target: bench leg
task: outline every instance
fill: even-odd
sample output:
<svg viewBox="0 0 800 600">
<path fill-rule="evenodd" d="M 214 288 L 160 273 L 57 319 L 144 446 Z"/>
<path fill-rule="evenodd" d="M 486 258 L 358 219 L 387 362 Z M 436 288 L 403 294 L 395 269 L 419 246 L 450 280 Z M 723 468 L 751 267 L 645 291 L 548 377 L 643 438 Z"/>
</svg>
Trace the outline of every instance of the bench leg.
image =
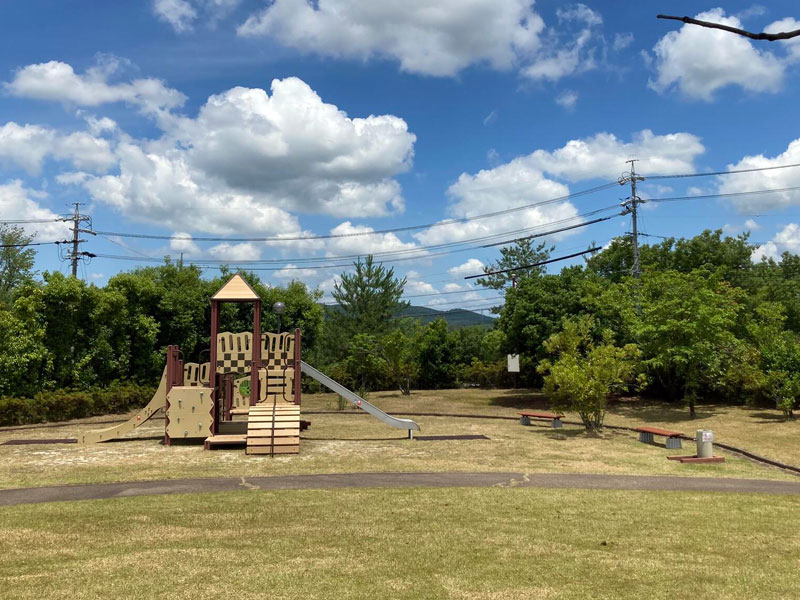
<svg viewBox="0 0 800 600">
<path fill-rule="evenodd" d="M 559 419 L 553 419 L 552 422 L 552 427 L 555 428 L 562 428 L 563 426 L 563 424 L 561 420 Z"/>
<path fill-rule="evenodd" d="M 639 441 L 643 443 L 653 444 L 654 440 L 653 433 L 647 432 L 639 432 Z"/>
<path fill-rule="evenodd" d="M 682 448 L 681 439 L 677 437 L 667 437 L 665 445 L 667 449 L 678 449 Z"/>
<path fill-rule="evenodd" d="M 525 416 L 521 416 L 520 421 L 519 421 L 521 425 L 529 426 L 531 425 L 531 421 L 529 417 Z"/>
</svg>

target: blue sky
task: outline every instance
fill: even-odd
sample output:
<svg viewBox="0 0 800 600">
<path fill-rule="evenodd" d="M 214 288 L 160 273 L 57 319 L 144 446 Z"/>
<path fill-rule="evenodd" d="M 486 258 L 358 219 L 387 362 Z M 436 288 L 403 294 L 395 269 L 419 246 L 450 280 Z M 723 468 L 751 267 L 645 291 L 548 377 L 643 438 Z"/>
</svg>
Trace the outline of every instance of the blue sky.
<svg viewBox="0 0 800 600">
<path fill-rule="evenodd" d="M 370 1 L 366 0 L 176 0 L 57 3 L 33 0 L 0 4 L 0 220 L 52 220 L 80 200 L 96 231 L 167 236 L 165 240 L 106 235 L 89 236 L 82 249 L 105 256 L 81 265 L 80 276 L 101 285 L 116 272 L 184 251 L 186 261 L 205 261 L 211 275 L 214 260 L 261 270 L 262 278 L 278 285 L 294 277 L 328 293 L 342 267 L 352 255 L 387 252 L 385 263 L 409 278 L 407 293 L 415 304 L 472 308 L 488 307 L 497 292 L 474 290 L 463 278 L 496 259 L 498 250 L 480 245 L 580 223 L 585 213 L 617 204 L 629 191 L 621 187 L 494 217 L 388 234 L 360 235 L 372 231 L 462 219 L 546 201 L 616 180 L 632 157 L 643 175 L 670 175 L 800 163 L 796 91 L 800 72 L 800 43 L 769 43 L 654 18 L 657 13 L 688 14 L 756 31 L 800 29 L 795 2 L 703 4 L 695 2 L 579 3 L 515 0 Z M 800 250 L 800 192 L 786 192 L 646 204 L 641 211 L 643 232 L 663 236 L 691 236 L 709 227 L 735 234 L 747 230 L 762 244 L 755 258 Z M 727 176 L 644 181 L 642 198 L 747 192 L 800 186 L 800 167 Z M 556 245 L 555 256 L 576 252 L 630 230 L 630 219 L 622 217 L 544 238 Z M 40 242 L 64 239 L 68 234 L 58 222 L 25 224 Z M 37 269 L 68 271 L 55 246 L 39 247 Z M 295 238 L 284 242 L 229 241 L 225 238 Z M 220 237 L 205 243 L 187 237 Z"/>
</svg>

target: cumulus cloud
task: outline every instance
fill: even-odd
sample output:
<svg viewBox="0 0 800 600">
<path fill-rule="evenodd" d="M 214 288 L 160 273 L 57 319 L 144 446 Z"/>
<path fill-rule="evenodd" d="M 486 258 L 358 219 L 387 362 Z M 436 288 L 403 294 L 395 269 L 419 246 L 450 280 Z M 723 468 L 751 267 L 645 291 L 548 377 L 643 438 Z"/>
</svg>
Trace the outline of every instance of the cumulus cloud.
<svg viewBox="0 0 800 600">
<path fill-rule="evenodd" d="M 18 165 L 31 174 L 38 174 L 46 157 L 70 162 L 75 168 L 103 172 L 116 163 L 110 143 L 105 139 L 93 136 L 86 132 L 78 132 L 63 134 L 51 129 L 32 124 L 20 125 L 12 121 L 0 126 L 0 163 Z"/>
<path fill-rule="evenodd" d="M 795 187 L 800 187 L 800 168 L 797 167 L 728 175 L 719 178 L 719 193 L 737 193 Z M 800 190 L 790 190 L 784 192 L 738 196 L 727 199 L 741 212 L 777 209 L 800 205 Z M 746 156 L 737 163 L 728 166 L 728 170 L 738 170 L 769 167 L 800 163 L 800 138 L 790 143 L 784 152 L 772 158 L 762 155 Z"/>
<path fill-rule="evenodd" d="M 191 235 L 186 232 L 176 232 L 170 240 L 170 249 L 175 252 L 181 253 L 185 253 L 196 256 L 200 255 L 201 251 L 199 247 L 194 242 Z"/>
<path fill-rule="evenodd" d="M 727 86 L 734 85 L 753 92 L 778 92 L 784 79 L 785 62 L 770 51 L 758 48 L 747 38 L 724 31 L 685 24 L 680 30 L 669 32 L 655 44 L 657 78 L 650 81 L 650 86 L 660 93 L 675 88 L 691 99 L 711 101 L 716 91 Z M 696 15 L 697 19 L 742 28 L 741 20 L 734 16 L 726 16 L 722 9 L 716 8 Z"/>
<path fill-rule="evenodd" d="M 182 106 L 186 98 L 182 93 L 167 87 L 159 79 L 147 78 L 136 79 L 128 83 L 109 83 L 109 78 L 121 69 L 124 61 L 114 57 L 102 56 L 95 67 L 90 68 L 83 74 L 77 74 L 71 65 L 58 61 L 28 65 L 16 71 L 12 80 L 4 84 L 5 91 L 16 97 L 71 103 L 80 106 L 96 106 L 107 103 L 126 102 L 140 106 L 144 110 L 151 112 Z"/>
<path fill-rule="evenodd" d="M 60 219 L 59 215 L 40 205 L 34 198 L 43 194 L 24 187 L 21 181 L 15 180 L 4 184 L 0 184 L 0 218 L 19 220 L 35 220 L 46 221 L 42 223 L 28 223 L 20 225 L 30 235 L 35 235 L 37 241 L 54 241 L 66 239 L 70 233 L 68 225 L 64 222 L 46 222 Z"/>
<path fill-rule="evenodd" d="M 625 49 L 633 43 L 634 39 L 634 35 L 629 32 L 624 33 L 615 33 L 614 40 L 612 45 L 613 51 L 620 51 Z"/>
<path fill-rule="evenodd" d="M 637 167 L 640 172 L 650 174 L 672 174 L 693 170 L 693 159 L 705 150 L 698 137 L 685 133 L 657 135 L 647 129 L 633 136 L 632 142 L 624 142 L 612 134 L 603 133 L 587 138 L 569 141 L 563 147 L 553 151 L 538 150 L 499 166 L 472 174 L 463 173 L 447 191 L 451 199 L 450 212 L 453 217 L 467 217 L 488 212 L 487 206 L 494 211 L 517 207 L 568 195 L 568 186 L 552 177 L 573 181 L 597 178 L 615 179 L 625 168 L 625 161 L 634 155 L 643 157 Z M 539 227 L 577 217 L 577 209 L 569 202 L 562 202 L 489 219 L 437 226 L 416 234 L 415 238 L 425 245 L 495 235 L 504 231 L 517 231 Z M 558 234 L 553 238 L 560 239 L 566 234 Z"/>
<path fill-rule="evenodd" d="M 599 177 L 615 179 L 625 168 L 625 161 L 633 157 L 640 157 L 636 170 L 648 174 L 673 174 L 692 171 L 694 160 L 705 150 L 699 138 L 692 134 L 683 132 L 660 135 L 655 134 L 650 130 L 643 130 L 633 135 L 631 142 L 624 142 L 611 133 L 600 133 L 588 138 L 570 140 L 562 147 L 553 151 L 537 150 L 522 159 L 529 167 L 572 181 Z"/>
<path fill-rule="evenodd" d="M 745 227 L 747 230 L 754 231 L 762 228 L 762 226 L 752 219 L 747 219 L 745 222 Z"/>
<path fill-rule="evenodd" d="M 209 98 L 195 118 L 181 117 L 158 121 L 165 130 L 163 138 L 145 143 L 123 136 L 114 151 L 120 173 L 101 177 L 81 172 L 62 175 L 59 181 L 82 184 L 95 200 L 112 206 L 133 219 L 155 222 L 169 227 L 221 233 L 247 232 L 278 236 L 302 235 L 294 212 L 312 213 L 346 217 L 382 216 L 403 211 L 404 204 L 399 184 L 393 177 L 411 167 L 415 137 L 402 119 L 389 115 L 350 118 L 335 106 L 326 103 L 304 82 L 295 78 L 272 81 L 271 95 L 263 89 L 235 88 Z M 306 247 L 314 244 L 300 241 L 290 244 Z"/>
<path fill-rule="evenodd" d="M 752 254 L 750 259 L 754 262 L 759 262 L 764 259 L 772 258 L 778 261 L 784 252 L 788 252 L 794 254 L 800 253 L 800 225 L 793 223 L 789 223 L 779 232 L 775 236 L 772 240 L 765 244 L 757 247 Z"/>
<path fill-rule="evenodd" d="M 413 251 L 417 249 L 417 245 L 412 242 L 404 242 L 393 233 L 370 235 L 360 235 L 349 237 L 342 237 L 330 239 L 327 244 L 326 254 L 330 256 L 345 255 L 343 256 L 376 254 L 385 252 L 408 251 Z M 348 220 L 331 229 L 330 233 L 334 235 L 344 235 L 369 233 L 375 230 L 371 227 L 364 225 L 353 225 Z M 411 256 L 424 256 L 424 252 L 415 253 L 411 252 Z"/>
<path fill-rule="evenodd" d="M 242 36 L 272 36 L 283 44 L 303 51 L 343 58 L 368 59 L 374 57 L 384 57 L 398 60 L 403 71 L 439 76 L 451 76 L 473 63 L 487 63 L 497 69 L 510 69 L 521 55 L 527 55 L 540 47 L 539 34 L 545 26 L 540 16 L 533 11 L 529 0 L 440 0 L 433 4 L 426 0 L 409 0 L 405 2 L 375 2 L 371 0 L 323 0 L 313 3 L 302 0 L 276 0 L 260 12 L 251 16 L 237 31 Z"/>
<path fill-rule="evenodd" d="M 470 259 L 458 266 L 450 268 L 448 272 L 455 277 L 463 277 L 478 274 L 483 272 L 485 266 L 479 259 L 471 258 Z"/>
<path fill-rule="evenodd" d="M 294 280 L 307 279 L 316 277 L 318 273 L 316 269 L 308 268 L 298 268 L 296 264 L 289 263 L 281 270 L 274 273 L 274 277 L 282 279 L 290 279 Z"/>
<path fill-rule="evenodd" d="M 236 262 L 254 260 L 258 260 L 261 256 L 261 248 L 252 242 L 238 243 L 238 244 L 223 242 L 208 249 L 209 254 L 216 259 L 232 262 Z"/>
</svg>

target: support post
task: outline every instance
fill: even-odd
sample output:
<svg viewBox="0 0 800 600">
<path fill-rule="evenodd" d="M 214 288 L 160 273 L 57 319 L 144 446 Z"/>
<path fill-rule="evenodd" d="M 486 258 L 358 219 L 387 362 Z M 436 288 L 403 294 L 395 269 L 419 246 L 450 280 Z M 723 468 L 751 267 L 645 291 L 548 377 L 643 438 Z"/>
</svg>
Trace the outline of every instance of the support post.
<svg viewBox="0 0 800 600">
<path fill-rule="evenodd" d="M 215 393 L 216 389 L 217 357 L 217 339 L 219 331 L 219 301 L 211 299 L 211 336 L 210 343 L 209 372 L 209 380 L 208 385 L 212 402 L 212 419 L 211 432 L 212 436 L 216 434 L 218 427 L 219 415 L 217 394 Z"/>
<path fill-rule="evenodd" d="M 253 320 L 253 334 L 252 353 L 251 368 L 250 401 L 251 406 L 257 404 L 260 399 L 260 382 L 258 372 L 261 365 L 261 314 L 262 304 L 260 299 L 254 301 L 253 306 L 254 315 Z"/>
<path fill-rule="evenodd" d="M 294 402 L 297 406 L 301 404 L 301 378 L 302 374 L 301 363 L 301 344 L 302 338 L 300 328 L 295 328 L 294 358 L 294 369 L 295 373 L 294 378 Z"/>
<path fill-rule="evenodd" d="M 167 446 L 171 445 L 171 439 L 167 432 L 169 424 L 169 394 L 172 388 L 181 383 L 178 378 L 183 376 L 179 358 L 179 347 L 174 345 L 168 345 L 167 350 L 166 377 L 166 398 L 164 411 L 165 413 L 165 428 L 164 445 Z M 177 372 L 180 370 L 180 374 Z"/>
</svg>

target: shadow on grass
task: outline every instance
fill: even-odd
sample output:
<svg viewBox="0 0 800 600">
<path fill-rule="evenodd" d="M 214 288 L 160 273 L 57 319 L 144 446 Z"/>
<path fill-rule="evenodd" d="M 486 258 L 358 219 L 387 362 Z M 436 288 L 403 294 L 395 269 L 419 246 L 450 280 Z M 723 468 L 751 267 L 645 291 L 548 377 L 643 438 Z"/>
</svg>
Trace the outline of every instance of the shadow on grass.
<svg viewBox="0 0 800 600">
<path fill-rule="evenodd" d="M 552 440 L 561 441 L 573 440 L 582 437 L 597 439 L 603 439 L 603 436 L 578 427 L 562 428 L 557 429 L 549 427 L 541 426 L 532 426 L 525 427 L 533 434 L 548 438 Z"/>
<path fill-rule="evenodd" d="M 299 438 L 303 441 L 332 441 L 355 442 L 367 442 L 408 440 L 407 436 L 378 438 L 380 437 L 358 437 L 354 438 L 344 437 L 328 437 L 324 438 L 320 437 L 310 437 L 302 436 Z"/>
<path fill-rule="evenodd" d="M 489 399 L 488 404 L 492 406 L 499 406 L 508 408 L 525 409 L 544 409 L 548 407 L 548 401 L 541 392 L 528 389 L 521 389 L 519 390 L 510 390 Z"/>
<path fill-rule="evenodd" d="M 782 413 L 776 412 L 754 412 L 748 413 L 748 416 L 754 419 L 758 419 L 768 423 L 775 423 L 792 422 L 796 419 L 787 419 Z"/>
<path fill-rule="evenodd" d="M 688 408 L 680 404 L 671 404 L 660 402 L 650 402 L 638 400 L 627 400 L 613 403 L 609 408 L 613 413 L 628 418 L 645 422 L 664 422 L 689 424 L 713 417 L 718 414 L 715 406 L 709 405 L 700 405 L 696 407 L 696 416 L 691 418 Z"/>
</svg>

